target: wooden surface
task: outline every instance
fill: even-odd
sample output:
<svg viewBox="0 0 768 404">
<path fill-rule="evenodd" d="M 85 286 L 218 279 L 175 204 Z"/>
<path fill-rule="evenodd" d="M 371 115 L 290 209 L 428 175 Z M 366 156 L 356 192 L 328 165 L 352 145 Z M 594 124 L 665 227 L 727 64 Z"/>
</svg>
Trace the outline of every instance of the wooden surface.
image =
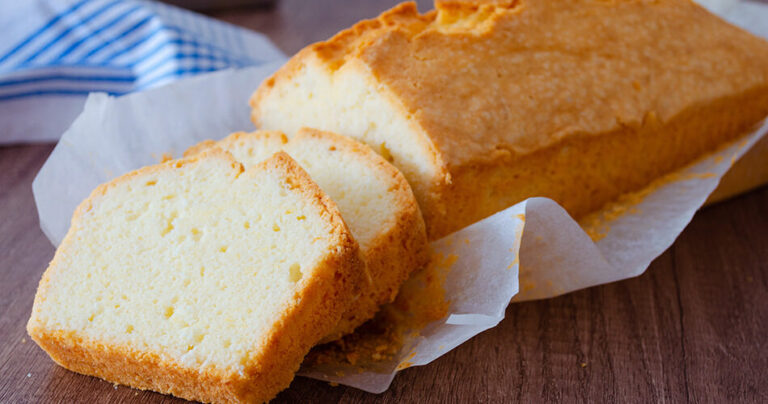
<svg viewBox="0 0 768 404">
<path fill-rule="evenodd" d="M 275 402 L 537 402 L 541 401 L 636 402 L 768 402 L 768 186 L 699 212 L 678 240 L 638 278 L 577 292 L 556 299 L 511 305 L 502 324 L 476 337 L 428 366 L 411 368 L 400 373 L 387 393 L 376 395 L 298 377 L 289 389 L 278 396 Z M 54 250 L 40 230 L 31 190 L 33 177 L 52 149 L 52 145 L 0 147 L 0 403 L 51 402 L 103 403 L 182 402 L 171 397 L 114 386 L 94 378 L 78 375 L 56 366 L 26 335 L 25 328 L 37 283 Z M 306 44 L 327 37 L 359 19 L 375 15 L 390 4 L 372 1 L 314 2 L 281 0 L 280 6 L 272 10 L 238 10 L 216 13 L 217 17 L 267 33 L 289 54 Z"/>
</svg>

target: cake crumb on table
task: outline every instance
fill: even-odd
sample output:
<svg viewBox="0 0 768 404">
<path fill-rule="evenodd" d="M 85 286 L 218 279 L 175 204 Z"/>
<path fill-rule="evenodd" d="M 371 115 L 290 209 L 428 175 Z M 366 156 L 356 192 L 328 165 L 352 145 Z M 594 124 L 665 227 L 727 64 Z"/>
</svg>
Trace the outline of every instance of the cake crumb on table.
<svg viewBox="0 0 768 404">
<path fill-rule="evenodd" d="M 388 374 L 392 369 L 384 369 L 387 363 L 397 360 L 407 360 L 415 356 L 415 351 L 410 357 L 401 359 L 397 357 L 407 340 L 418 335 L 417 330 L 432 322 L 447 316 L 449 303 L 445 296 L 444 282 L 447 273 L 458 258 L 455 254 L 445 257 L 441 254 L 432 254 L 430 264 L 422 270 L 418 270 L 403 285 L 394 302 L 383 306 L 377 315 L 354 332 L 338 340 L 313 348 L 303 364 L 322 367 L 355 366 L 361 370 L 379 367 Z"/>
</svg>

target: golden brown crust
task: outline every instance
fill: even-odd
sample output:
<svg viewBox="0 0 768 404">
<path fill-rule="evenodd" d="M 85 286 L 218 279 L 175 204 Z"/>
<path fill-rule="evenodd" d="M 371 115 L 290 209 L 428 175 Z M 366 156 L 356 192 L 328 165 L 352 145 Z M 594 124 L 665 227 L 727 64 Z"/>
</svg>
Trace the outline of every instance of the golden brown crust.
<svg viewBox="0 0 768 404">
<path fill-rule="evenodd" d="M 28 333 L 39 346 L 58 364 L 70 370 L 81 374 L 99 377 L 109 382 L 125 385 L 144 390 L 157 391 L 192 400 L 208 402 L 233 402 L 238 400 L 232 390 L 233 381 L 218 373 L 211 371 L 200 372 L 161 359 L 158 354 L 136 351 L 127 346 L 112 344 L 102 341 L 96 341 L 71 332 L 41 328 L 32 328 L 28 327 Z"/>
<path fill-rule="evenodd" d="M 425 136 L 437 152 L 435 170 L 441 174 L 428 178 L 412 178 L 432 240 L 508 206 L 485 202 L 474 195 L 507 195 L 511 187 L 493 185 L 481 175 L 493 175 L 497 183 L 509 182 L 500 177 L 541 156 L 567 150 L 575 142 L 590 143 L 589 138 L 631 138 L 634 131 L 695 144 L 695 149 L 712 141 L 699 142 L 693 130 L 678 139 L 676 133 L 651 133 L 645 126 L 649 119 L 657 121 L 657 129 L 666 130 L 694 115 L 709 122 L 721 118 L 738 128 L 750 126 L 768 113 L 768 103 L 762 95 L 768 92 L 768 43 L 720 20 L 692 2 L 683 0 L 635 1 L 558 0 L 544 1 L 437 1 L 437 11 L 419 15 L 414 4 L 403 3 L 373 20 L 363 21 L 326 41 L 306 47 L 258 89 L 251 101 L 254 122 L 259 123 L 258 106 L 275 85 L 289 81 L 303 63 L 319 61 L 332 71 L 352 62 L 357 72 L 373 79 L 378 89 L 419 128 L 413 137 Z M 654 169 L 650 164 L 638 166 L 638 172 L 623 172 L 620 182 L 647 184 Z M 650 141 L 660 150 L 639 149 L 630 144 L 620 144 L 622 153 L 664 154 L 665 142 Z M 578 205 L 593 198 L 579 190 L 581 184 L 568 184 L 556 193 L 576 196 Z M 727 99 L 744 104 L 745 113 L 731 110 L 729 117 L 712 107 Z M 588 161 L 599 158 L 600 150 L 585 149 L 581 163 L 557 169 L 577 171 Z M 695 157 L 683 151 L 662 165 L 683 166 Z M 607 200 L 595 197 L 587 206 L 570 212 L 575 215 L 601 207 Z M 740 133 L 719 133 L 715 143 L 722 144 Z M 624 187 L 609 184 L 599 192 L 617 196 L 613 191 Z M 540 181 L 551 165 L 533 167 L 542 174 L 532 180 Z M 621 171 L 621 165 L 607 167 L 609 174 Z M 502 196 L 504 203 L 520 201 Z"/>
<path fill-rule="evenodd" d="M 623 127 L 613 132 L 590 137 L 570 138 L 559 144 L 519 158 L 502 153 L 498 154 L 493 164 L 470 164 L 455 170 L 452 184 L 433 188 L 441 194 L 437 199 L 453 209 L 445 211 L 427 207 L 423 208 L 431 239 L 439 238 L 493 214 L 529 197 L 546 196 L 558 202 L 577 220 L 613 201 L 623 194 L 642 189 L 654 180 L 684 166 L 724 144 L 745 134 L 768 112 L 763 106 L 768 106 L 768 91 L 754 91 L 701 105 L 694 105 L 663 123 L 650 116 L 643 124 Z"/>
<path fill-rule="evenodd" d="M 213 146 L 217 142 L 210 140 L 205 140 L 198 143 L 185 150 L 182 157 L 191 157 Z"/>
<path fill-rule="evenodd" d="M 32 315 L 27 326 L 28 333 L 58 364 L 77 372 L 142 389 L 149 389 L 189 399 L 210 402 L 266 402 L 289 385 L 303 358 L 312 346 L 332 329 L 351 302 L 351 296 L 360 288 L 362 267 L 358 246 L 344 223 L 336 206 L 288 155 L 279 153 L 261 164 L 259 168 L 248 170 L 244 176 L 262 169 L 272 171 L 283 177 L 293 192 L 298 192 L 305 196 L 324 218 L 330 223 L 334 248 L 320 264 L 300 280 L 299 287 L 290 302 L 285 303 L 285 310 L 264 340 L 257 342 L 243 374 L 229 374 L 212 369 L 200 371 L 161 358 L 158 353 L 137 351 L 128 346 L 90 339 L 72 330 L 53 330 L 38 321 L 39 300 L 44 299 L 52 271 L 58 270 L 57 263 L 61 253 L 73 243 L 74 232 L 82 215 L 111 187 L 130 178 L 195 163 L 206 158 L 222 158 L 232 165 L 234 177 L 240 175 L 244 169 L 229 154 L 215 147 L 194 156 L 136 170 L 99 187 L 76 210 L 71 228 L 42 278 L 36 296 Z"/>
</svg>

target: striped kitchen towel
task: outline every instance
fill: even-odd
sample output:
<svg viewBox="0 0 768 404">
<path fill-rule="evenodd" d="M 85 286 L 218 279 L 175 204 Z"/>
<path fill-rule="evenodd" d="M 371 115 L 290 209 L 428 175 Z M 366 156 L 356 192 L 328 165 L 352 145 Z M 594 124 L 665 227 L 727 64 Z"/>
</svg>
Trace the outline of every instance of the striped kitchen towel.
<svg viewBox="0 0 768 404">
<path fill-rule="evenodd" d="M 159 86 L 184 77 L 225 69 L 257 65 L 284 59 L 284 55 L 263 35 L 155 1 L 128 0 L 0 0 L 0 25 L 2 32 L 0 39 L 0 143 L 11 143 L 56 140 L 80 111 L 89 92 L 104 92 L 115 96 Z"/>
</svg>

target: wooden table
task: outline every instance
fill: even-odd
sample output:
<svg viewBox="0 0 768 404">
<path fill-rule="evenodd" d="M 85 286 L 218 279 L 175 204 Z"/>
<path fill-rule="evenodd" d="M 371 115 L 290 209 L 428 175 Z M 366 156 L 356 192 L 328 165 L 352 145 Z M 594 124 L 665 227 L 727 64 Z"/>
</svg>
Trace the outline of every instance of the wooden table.
<svg viewBox="0 0 768 404">
<path fill-rule="evenodd" d="M 576 292 L 556 299 L 511 305 L 502 324 L 476 337 L 428 366 L 411 368 L 400 373 L 387 393 L 376 395 L 299 377 L 275 402 L 463 402 L 558 401 L 621 402 L 692 401 L 715 402 L 768 402 L 768 186 L 699 212 L 677 241 L 638 278 Z M 31 190 L 32 179 L 51 151 L 52 145 L 0 147 L 0 403 L 34 402 L 182 402 L 172 397 L 115 386 L 94 378 L 78 375 L 57 366 L 26 336 L 25 327 L 37 283 L 54 250 L 40 230 Z M 276 10 L 234 10 L 214 13 L 216 17 L 266 33 L 289 54 L 308 43 L 323 39 L 362 18 L 371 17 L 389 6 L 387 2 L 349 0 L 333 2 L 282 0 Z M 420 4 L 422 11 L 431 6 Z"/>
</svg>

